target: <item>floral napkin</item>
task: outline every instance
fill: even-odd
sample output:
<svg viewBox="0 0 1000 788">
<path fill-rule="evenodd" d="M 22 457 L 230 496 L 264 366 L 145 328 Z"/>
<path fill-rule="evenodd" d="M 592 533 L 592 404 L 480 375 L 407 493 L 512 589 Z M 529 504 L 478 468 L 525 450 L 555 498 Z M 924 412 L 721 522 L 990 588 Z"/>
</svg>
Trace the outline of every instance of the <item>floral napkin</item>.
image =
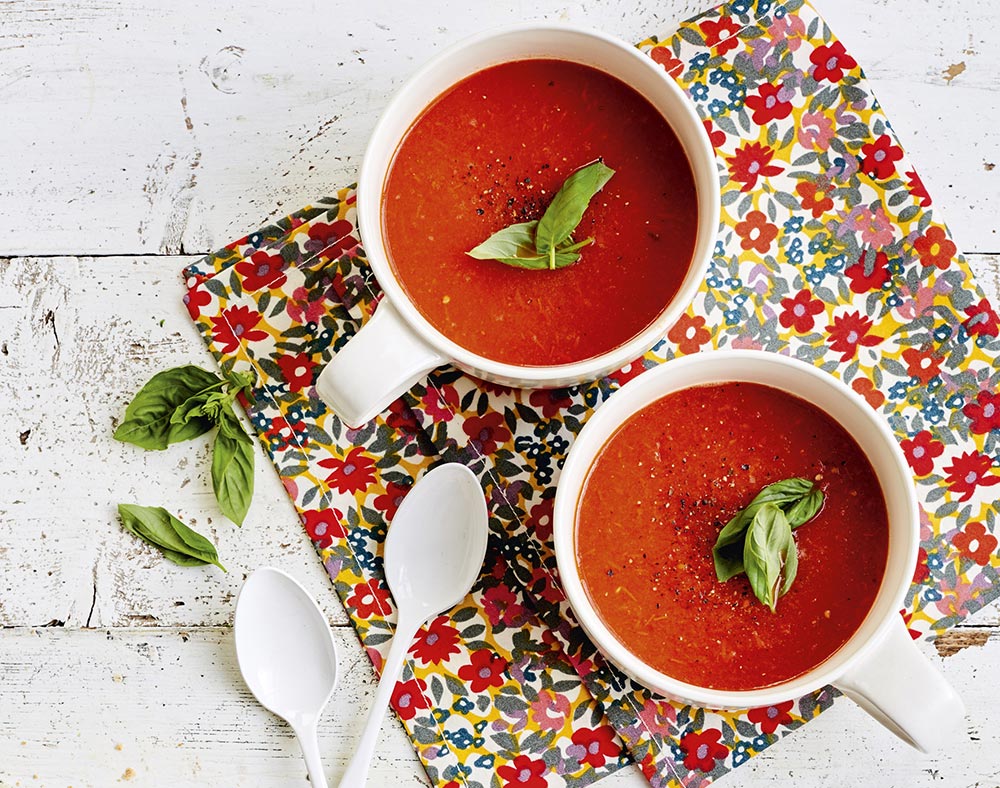
<svg viewBox="0 0 1000 788">
<path fill-rule="evenodd" d="M 491 507 L 491 537 L 483 574 L 466 601 L 423 628 L 392 700 L 434 785 L 470 788 L 538 788 L 587 785 L 634 759 L 653 786 L 704 786 L 834 704 L 837 693 L 829 688 L 770 707 L 736 712 L 710 711 L 656 698 L 605 662 L 576 625 L 559 586 L 551 542 L 552 503 L 563 460 L 583 422 L 623 383 L 668 358 L 726 346 L 795 355 L 843 379 L 889 421 L 910 463 L 922 506 L 922 543 L 916 575 L 902 614 L 915 638 L 935 635 L 999 596 L 997 525 L 1000 441 L 1000 320 L 972 277 L 853 59 L 812 7 L 800 1 L 735 0 L 639 45 L 691 96 L 715 147 L 722 186 L 722 224 L 710 270 L 694 303 L 655 349 L 597 383 L 553 391 L 512 391 L 442 367 L 363 429 L 350 430 L 318 399 L 313 386 L 320 369 L 370 315 L 380 297 L 355 227 L 354 190 L 346 189 L 236 242 L 188 269 L 187 307 L 221 367 L 254 370 L 258 380 L 247 410 L 377 670 L 393 632 L 394 608 L 382 574 L 380 546 L 401 498 L 426 468 L 441 462 L 463 462 L 478 474 Z"/>
</svg>

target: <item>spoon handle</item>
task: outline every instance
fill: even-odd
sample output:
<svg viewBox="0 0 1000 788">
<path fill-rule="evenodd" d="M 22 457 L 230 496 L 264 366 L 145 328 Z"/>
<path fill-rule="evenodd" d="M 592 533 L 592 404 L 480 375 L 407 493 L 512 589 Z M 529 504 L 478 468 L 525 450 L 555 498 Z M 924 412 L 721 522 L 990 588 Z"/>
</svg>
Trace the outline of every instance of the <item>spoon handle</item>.
<svg viewBox="0 0 1000 788">
<path fill-rule="evenodd" d="M 294 727 L 303 754 L 312 788 L 328 788 L 328 783 L 326 779 L 320 756 L 317 727 L 314 721 Z"/>
<path fill-rule="evenodd" d="M 363 788 L 366 782 L 370 763 L 381 728 L 382 723 L 394 689 L 402 670 L 406 655 L 416 633 L 423 622 L 410 620 L 400 614 L 389 652 L 386 658 L 376 692 L 362 736 L 339 783 L 339 788 Z"/>
</svg>

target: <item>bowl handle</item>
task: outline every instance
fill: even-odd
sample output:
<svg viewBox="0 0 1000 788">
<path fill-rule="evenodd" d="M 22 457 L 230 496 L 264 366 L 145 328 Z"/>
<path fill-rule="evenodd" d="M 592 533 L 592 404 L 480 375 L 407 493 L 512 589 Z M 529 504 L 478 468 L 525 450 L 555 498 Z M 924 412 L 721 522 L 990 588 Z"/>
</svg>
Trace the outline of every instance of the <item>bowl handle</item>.
<svg viewBox="0 0 1000 788">
<path fill-rule="evenodd" d="M 434 369 L 447 361 L 406 323 L 388 300 L 384 297 L 371 318 L 336 354 L 320 375 L 316 383 L 317 393 L 349 427 L 360 427 L 377 415 Z"/>
<path fill-rule="evenodd" d="M 835 686 L 883 725 L 913 747 L 927 754 L 944 744 L 961 724 L 965 714 L 965 707 L 960 697 L 940 672 L 921 652 L 910 636 L 901 618 L 897 617 L 881 642 L 835 682 Z"/>
</svg>

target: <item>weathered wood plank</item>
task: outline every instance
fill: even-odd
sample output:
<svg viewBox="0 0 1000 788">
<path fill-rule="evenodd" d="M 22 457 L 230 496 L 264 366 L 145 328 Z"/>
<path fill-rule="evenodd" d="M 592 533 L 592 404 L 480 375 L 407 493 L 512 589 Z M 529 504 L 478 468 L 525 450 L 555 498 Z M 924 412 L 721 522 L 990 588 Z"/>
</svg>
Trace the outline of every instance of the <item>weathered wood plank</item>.
<svg viewBox="0 0 1000 788">
<path fill-rule="evenodd" d="M 0 453 L 5 459 L 0 480 L 0 625 L 39 625 L 58 620 L 71 627 L 220 625 L 231 621 L 233 600 L 247 571 L 265 563 L 285 568 L 304 581 L 312 593 L 323 600 L 333 622 L 346 620 L 337 600 L 329 592 L 329 582 L 266 456 L 257 446 L 254 502 L 244 527 L 238 529 L 220 514 L 211 489 L 208 436 L 158 452 L 148 452 L 111 440 L 112 430 L 134 392 L 157 371 L 184 363 L 214 366 L 181 303 L 180 258 L 90 259 L 0 260 Z M 228 575 L 214 568 L 175 567 L 119 527 L 115 508 L 119 501 L 164 506 L 216 541 Z"/>
<path fill-rule="evenodd" d="M 229 628 L 78 630 L 28 628 L 0 631 L 0 786 L 106 787 L 131 770 L 136 785 L 188 786 L 223 785 L 235 788 L 308 786 L 296 744 L 289 729 L 258 706 L 240 680 Z M 734 788 L 807 785 L 813 788 L 833 788 L 847 784 L 927 788 L 993 785 L 1000 774 L 1000 707 L 992 665 L 1000 664 L 1000 637 L 994 632 L 983 648 L 963 651 L 944 660 L 930 654 L 963 695 L 970 710 L 966 728 L 940 755 L 922 757 L 899 742 L 847 701 L 728 776 L 724 785 Z M 342 680 L 320 724 L 321 747 L 328 777 L 336 781 L 352 750 L 374 691 L 369 666 L 347 627 L 335 629 Z M 401 725 L 387 720 L 379 745 L 370 784 L 412 786 L 426 784 Z M 646 785 L 633 769 L 601 781 L 602 788 L 640 788 Z"/>
<path fill-rule="evenodd" d="M 214 626 L 231 621 L 231 603 L 245 572 L 265 563 L 280 566 L 301 577 L 316 596 L 325 599 L 331 622 L 345 621 L 327 580 L 267 459 L 258 450 L 255 500 L 244 528 L 238 529 L 220 516 L 210 488 L 207 437 L 160 452 L 145 452 L 111 440 L 113 425 L 136 389 L 157 370 L 184 363 L 213 365 L 180 302 L 181 288 L 176 275 L 186 258 L 111 258 L 16 259 L 0 262 L 0 454 L 9 459 L 0 478 L 0 626 L 37 626 L 56 620 L 71 626 Z M 123 532 L 115 520 L 115 505 L 121 501 L 165 506 L 214 538 L 230 573 L 173 566 Z M 969 259 L 989 296 L 1000 296 L 1000 256 L 976 255 Z M 980 624 L 1000 624 L 1000 615 L 992 607 Z"/>
<path fill-rule="evenodd" d="M 427 56 L 473 31 L 530 18 L 548 18 L 595 26 L 631 41 L 663 29 L 711 4 L 694 0 L 611 0 L 589 5 L 552 0 L 505 0 L 484 5 L 442 0 L 432 6 L 385 1 L 296 4 L 294 15 L 282 19 L 267 0 L 231 4 L 185 0 L 169 4 L 77 0 L 70 5 L 13 0 L 0 5 L 0 100 L 4 107 L 0 168 L 0 214 L 10 218 L 0 238 L 0 254 L 44 254 L 205 252 L 354 178 L 370 130 L 390 94 Z M 819 4 L 833 27 L 858 57 L 962 248 L 982 252 L 1000 251 L 994 218 L 1000 210 L 1000 171 L 989 168 L 1000 159 L 1000 125 L 997 114 L 1000 65 L 1000 29 L 990 2 L 938 3 L 922 0 L 845 0 Z"/>
</svg>

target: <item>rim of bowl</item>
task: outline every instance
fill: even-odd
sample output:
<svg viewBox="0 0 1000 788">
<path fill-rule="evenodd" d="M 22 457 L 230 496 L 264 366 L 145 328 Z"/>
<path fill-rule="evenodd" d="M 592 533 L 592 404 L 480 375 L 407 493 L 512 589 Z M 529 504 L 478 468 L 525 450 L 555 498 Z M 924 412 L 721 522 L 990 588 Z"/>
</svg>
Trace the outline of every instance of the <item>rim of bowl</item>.
<svg viewBox="0 0 1000 788">
<path fill-rule="evenodd" d="M 905 457 L 887 423 L 858 395 L 840 380 L 808 363 L 775 353 L 756 350 L 714 350 L 669 360 L 626 384 L 587 421 L 570 450 L 560 477 L 553 511 L 553 534 L 557 564 L 563 589 L 577 620 L 597 647 L 609 660 L 646 687 L 671 697 L 713 708 L 750 708 L 770 705 L 798 697 L 832 683 L 845 672 L 848 664 L 862 659 L 876 647 L 892 624 L 911 584 L 912 572 L 900 576 L 885 603 L 877 600 L 883 593 L 884 579 L 872 607 L 845 643 L 810 671 L 779 684 L 752 690 L 718 690 L 687 683 L 652 668 L 627 649 L 605 624 L 588 597 L 578 574 L 575 557 L 576 510 L 590 468 L 608 439 L 583 454 L 573 452 L 583 439 L 610 425 L 613 434 L 631 415 L 669 393 L 704 384 L 690 384 L 656 394 L 636 406 L 613 406 L 615 399 L 628 387 L 634 392 L 644 388 L 656 390 L 661 378 L 678 368 L 708 363 L 723 364 L 728 360 L 751 359 L 754 365 L 775 364 L 794 368 L 821 381 L 854 406 L 886 446 L 893 460 L 892 472 L 907 480 L 913 480 Z M 919 544 L 919 515 L 914 485 L 909 481 L 904 492 L 905 514 L 912 527 L 907 546 L 906 566 L 915 566 Z M 873 615 L 876 605 L 889 611 L 863 642 L 852 645 L 852 641 Z M 577 476 L 569 501 L 562 481 L 572 474 Z M 851 651 L 842 664 L 835 664 L 835 658 L 850 646 Z M 803 398 L 797 392 L 777 383 L 771 386 Z M 718 382 L 742 380 L 737 376 L 727 377 L 723 372 Z M 855 431 L 847 430 L 856 439 Z"/>
<path fill-rule="evenodd" d="M 619 39 L 589 27 L 566 24 L 529 22 L 489 29 L 465 38 L 441 51 L 410 76 L 386 106 L 374 128 L 361 165 L 358 182 L 358 224 L 369 263 L 383 291 L 410 326 L 449 361 L 481 374 L 524 384 L 527 379 L 540 386 L 594 380 L 642 355 L 662 338 L 694 298 L 709 267 L 720 220 L 721 200 L 715 153 L 702 122 L 690 100 L 661 66 L 636 48 Z M 699 229 L 688 271 L 673 298 L 649 325 L 624 343 L 600 355 L 565 364 L 546 366 L 525 366 L 495 361 L 466 349 L 440 332 L 415 307 L 392 271 L 382 233 L 381 210 L 385 181 L 403 136 L 390 135 L 388 128 L 395 117 L 406 93 L 459 53 L 504 37 L 528 33 L 583 36 L 624 53 L 657 77 L 680 113 L 686 115 L 697 131 L 691 146 L 679 137 L 695 181 L 699 216 Z M 449 87 L 492 65 L 547 55 L 543 51 L 510 59 L 498 59 L 457 75 Z M 386 137 L 393 148 L 383 167 L 375 165 L 373 151 L 387 145 Z M 407 129 L 433 100 L 414 115 L 405 116 Z M 618 75 L 599 66 L 584 63 L 624 82 Z M 698 175 L 702 167 L 712 175 Z M 675 120 L 664 118 L 675 129 Z"/>
</svg>

